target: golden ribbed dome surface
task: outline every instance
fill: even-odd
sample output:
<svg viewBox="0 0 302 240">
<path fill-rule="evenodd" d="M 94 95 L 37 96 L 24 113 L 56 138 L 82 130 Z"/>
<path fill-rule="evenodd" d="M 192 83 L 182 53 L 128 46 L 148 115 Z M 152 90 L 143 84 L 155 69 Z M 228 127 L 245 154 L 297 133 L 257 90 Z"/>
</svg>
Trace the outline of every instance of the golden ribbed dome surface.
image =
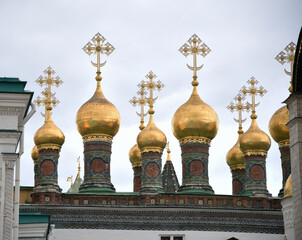
<svg viewBox="0 0 302 240">
<path fill-rule="evenodd" d="M 284 197 L 282 198 L 291 197 L 292 197 L 292 175 L 291 173 L 286 181 L 284 188 Z"/>
<path fill-rule="evenodd" d="M 167 140 L 165 134 L 159 129 L 156 126 L 153 119 L 153 115 L 151 113 L 148 125 L 141 131 L 137 137 L 137 142 L 139 149 L 142 149 L 148 147 L 156 147 L 164 149 L 166 145 Z"/>
<path fill-rule="evenodd" d="M 114 105 L 106 99 L 101 89 L 99 81 L 98 83 L 97 88 L 92 98 L 82 105 L 80 109 L 78 110 L 76 118 L 76 122 L 79 133 L 83 136 L 90 134 L 107 134 L 105 135 L 115 136 L 119 129 L 120 125 L 120 115 L 118 111 Z"/>
<path fill-rule="evenodd" d="M 226 156 L 226 160 L 228 165 L 229 165 L 231 169 L 240 169 L 244 168 L 244 155 L 241 150 L 240 147 L 239 142 L 240 136 L 239 134 L 237 142 L 235 144 L 228 152 Z"/>
<path fill-rule="evenodd" d="M 253 150 L 268 151 L 270 147 L 271 143 L 271 141 L 268 135 L 259 128 L 257 124 L 256 119 L 252 119 L 252 122 L 250 127 L 240 138 L 240 147 L 243 152 L 244 152 L 248 150 Z"/>
<path fill-rule="evenodd" d="M 177 139 L 181 139 L 181 138 L 194 136 L 195 137 L 204 137 L 212 139 L 216 136 L 218 129 L 219 122 L 218 117 L 216 113 L 209 105 L 202 101 L 197 91 L 196 87 L 194 87 L 193 91 L 188 101 L 178 108 L 173 117 L 172 122 L 172 129 L 174 134 Z"/>
<path fill-rule="evenodd" d="M 38 146 L 44 144 L 50 144 L 63 145 L 64 141 L 65 141 L 65 137 L 63 133 L 54 123 L 51 119 L 51 117 L 49 117 L 49 119 L 45 121 L 45 122 L 42 127 L 38 129 L 34 136 L 34 141 L 36 146 Z"/>
<path fill-rule="evenodd" d="M 130 149 L 129 154 L 129 159 L 130 161 L 133 166 L 137 166 L 141 165 L 141 159 L 142 159 L 140 151 L 137 144 L 136 144 Z"/>
<path fill-rule="evenodd" d="M 31 156 L 34 161 L 37 160 L 38 160 L 39 155 L 37 146 L 35 145 L 32 150 L 31 152 Z"/>
<path fill-rule="evenodd" d="M 289 114 L 288 110 L 286 106 L 283 106 L 274 113 L 270 120 L 269 125 L 269 130 L 272 137 L 278 144 L 281 141 L 290 139 L 289 138 L 289 130 L 287 126 L 285 125 L 288 123 L 289 119 Z"/>
</svg>

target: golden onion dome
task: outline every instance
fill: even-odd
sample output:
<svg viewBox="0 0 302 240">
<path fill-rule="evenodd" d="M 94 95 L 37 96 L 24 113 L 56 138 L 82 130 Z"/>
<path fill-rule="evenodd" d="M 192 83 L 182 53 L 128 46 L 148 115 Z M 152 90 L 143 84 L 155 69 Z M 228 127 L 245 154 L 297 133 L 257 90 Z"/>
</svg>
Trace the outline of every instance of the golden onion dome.
<svg viewBox="0 0 302 240">
<path fill-rule="evenodd" d="M 137 144 L 136 144 L 130 149 L 129 154 L 129 159 L 133 167 L 140 167 L 141 165 L 141 159 L 142 159 L 140 151 Z"/>
<path fill-rule="evenodd" d="M 91 134 L 104 134 L 112 136 L 115 136 L 119 129 L 120 125 L 120 115 L 118 111 L 114 105 L 106 99 L 101 89 L 99 80 L 97 83 L 97 87 L 95 92 L 93 96 L 85 103 L 81 107 L 77 112 L 76 121 L 77 126 L 79 133 L 83 136 Z"/>
<path fill-rule="evenodd" d="M 289 138 L 289 130 L 287 126 L 285 125 L 288 123 L 289 119 L 289 114 L 288 110 L 286 106 L 283 106 L 274 113 L 270 120 L 269 125 L 269 130 L 271 135 L 274 140 L 278 143 L 282 141 L 290 139 Z"/>
<path fill-rule="evenodd" d="M 194 136 L 195 137 L 204 137 L 212 139 L 216 136 L 218 129 L 219 122 L 218 117 L 216 113 L 209 105 L 202 101 L 198 93 L 196 86 L 194 86 L 193 91 L 188 101 L 178 108 L 173 117 L 172 122 L 172 129 L 174 134 L 177 139 L 181 139 L 181 138 Z"/>
<path fill-rule="evenodd" d="M 290 174 L 286 181 L 284 188 L 284 197 L 282 198 L 292 197 L 292 174 Z"/>
<path fill-rule="evenodd" d="M 137 142 L 139 149 L 142 149 L 148 147 L 152 148 L 152 147 L 164 149 L 166 145 L 167 140 L 165 134 L 159 129 L 156 126 L 153 119 L 153 114 L 150 114 L 149 122 L 147 126 L 138 134 L 137 138 Z"/>
<path fill-rule="evenodd" d="M 230 166 L 231 170 L 236 169 L 244 169 L 245 167 L 244 163 L 245 163 L 244 159 L 244 155 L 240 148 L 239 141 L 241 134 L 239 134 L 238 139 L 236 143 L 228 152 L 226 156 L 226 160 L 228 165 Z"/>
<path fill-rule="evenodd" d="M 39 156 L 38 149 L 36 145 L 35 145 L 32 150 L 31 152 L 31 156 L 34 161 L 37 161 Z"/>
<path fill-rule="evenodd" d="M 250 127 L 240 138 L 239 142 L 240 146 L 240 149 L 244 152 L 250 150 L 257 151 L 263 151 L 267 152 L 269 150 L 271 143 L 271 141 L 268 135 L 259 128 L 257 124 L 256 119 L 252 119 L 252 122 Z"/>
<path fill-rule="evenodd" d="M 54 123 L 51 118 L 51 113 L 49 112 L 48 111 L 47 116 L 45 122 L 42 127 L 38 129 L 34 136 L 34 141 L 36 146 L 39 147 L 40 145 L 47 144 L 53 144 L 62 146 L 65 140 L 65 137 L 63 133 Z"/>
</svg>

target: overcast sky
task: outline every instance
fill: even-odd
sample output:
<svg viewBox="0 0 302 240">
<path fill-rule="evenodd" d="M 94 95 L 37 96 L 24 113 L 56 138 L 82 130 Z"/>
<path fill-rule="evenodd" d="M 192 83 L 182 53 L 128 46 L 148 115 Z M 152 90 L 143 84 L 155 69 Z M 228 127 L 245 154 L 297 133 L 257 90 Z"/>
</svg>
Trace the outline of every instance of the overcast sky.
<svg viewBox="0 0 302 240">
<path fill-rule="evenodd" d="M 35 92 L 34 99 L 44 90 L 35 81 L 49 65 L 64 82 L 55 92 L 61 103 L 53 110 L 53 120 L 65 135 L 66 139 L 61 151 L 59 162 L 59 185 L 65 192 L 71 184 L 66 182 L 68 176 L 76 176 L 77 170 L 76 160 L 79 155 L 83 161 L 83 150 L 82 139 L 76 128 L 75 120 L 77 111 L 94 93 L 96 84 L 95 77 L 95 69 L 89 61 L 96 61 L 95 56 L 89 57 L 81 48 L 99 31 L 116 49 L 109 57 L 101 56 L 108 62 L 102 70 L 102 88 L 106 98 L 116 106 L 121 116 L 121 125 L 119 131 L 113 140 L 113 151 L 111 159 L 111 179 L 117 191 L 132 191 L 133 172 L 128 156 L 130 148 L 135 144 L 140 120 L 134 111 L 139 111 L 128 102 L 138 91 L 137 85 L 151 69 L 166 87 L 160 92 L 154 94 L 159 97 L 155 105 L 155 123 L 165 133 L 170 144 L 172 160 L 181 183 L 181 154 L 178 141 L 172 133 L 171 122 L 174 113 L 189 97 L 191 93 L 192 72 L 185 66 L 192 63 L 192 57 L 186 58 L 177 51 L 195 32 L 212 50 L 206 58 L 198 57 L 198 63 L 205 65 L 198 73 L 200 83 L 198 90 L 201 98 L 215 110 L 219 118 L 219 132 L 211 144 L 209 160 L 209 182 L 216 194 L 231 194 L 232 190 L 230 170 L 225 159 L 226 154 L 237 140 L 237 125 L 232 118 L 236 116 L 225 108 L 249 78 L 253 75 L 268 92 L 263 98 L 256 98 L 261 102 L 257 110 L 259 127 L 268 134 L 268 124 L 271 116 L 288 96 L 289 78 L 283 71 L 284 67 L 273 58 L 292 41 L 296 43 L 302 22 L 302 1 L 250 0 L 167 1 L 157 0 L 92 1 L 88 0 L 78 1 L 20 1 L 0 0 L 0 76 L 15 77 L 27 82 L 26 89 Z M 34 145 L 33 136 L 44 121 L 40 113 L 45 111 L 41 106 L 25 127 L 25 152 L 21 159 L 21 185 L 28 186 L 33 185 L 33 162 L 30 156 L 31 150 Z M 268 189 L 274 196 L 278 194 L 282 183 L 280 154 L 276 143 L 272 139 L 272 145 L 268 153 L 267 164 L 267 175 Z M 243 126 L 246 131 L 250 124 L 249 114 L 244 114 L 248 119 Z M 166 151 L 163 155 L 163 165 L 166 158 Z"/>
</svg>

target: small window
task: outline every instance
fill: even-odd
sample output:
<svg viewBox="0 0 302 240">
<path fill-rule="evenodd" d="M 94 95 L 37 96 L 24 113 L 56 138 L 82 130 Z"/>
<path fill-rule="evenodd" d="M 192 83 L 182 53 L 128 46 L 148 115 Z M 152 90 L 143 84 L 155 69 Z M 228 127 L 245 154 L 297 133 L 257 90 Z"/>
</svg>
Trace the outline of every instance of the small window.
<svg viewBox="0 0 302 240">
<path fill-rule="evenodd" d="M 173 240 L 183 240 L 183 237 L 181 236 L 174 236 Z"/>
<path fill-rule="evenodd" d="M 161 237 L 161 240 L 170 240 L 170 237 L 168 236 L 164 236 L 166 237 Z"/>
</svg>

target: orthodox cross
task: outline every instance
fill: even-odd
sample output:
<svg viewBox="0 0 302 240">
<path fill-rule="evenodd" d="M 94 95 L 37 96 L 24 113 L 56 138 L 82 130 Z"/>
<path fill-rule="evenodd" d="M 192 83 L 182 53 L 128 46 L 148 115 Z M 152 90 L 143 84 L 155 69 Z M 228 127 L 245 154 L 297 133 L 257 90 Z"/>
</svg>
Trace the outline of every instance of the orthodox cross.
<svg viewBox="0 0 302 240">
<path fill-rule="evenodd" d="M 86 44 L 83 48 L 84 51 L 90 56 L 92 53 L 97 55 L 97 63 L 95 63 L 91 61 L 92 65 L 97 68 L 97 75 L 96 79 L 97 81 L 101 81 L 102 80 L 100 69 L 102 67 L 106 64 L 106 61 L 102 63 L 100 61 L 100 56 L 101 54 L 105 54 L 108 56 L 116 49 L 108 42 L 105 43 L 106 39 L 99 33 L 97 33 L 91 40 L 91 41 Z"/>
<path fill-rule="evenodd" d="M 42 93 L 42 95 L 45 97 L 41 98 L 38 96 L 34 102 L 39 106 L 42 105 L 46 106 L 45 107 L 45 115 L 41 115 L 45 117 L 45 121 L 46 120 L 50 119 L 52 107 L 55 107 L 59 102 L 55 97 L 55 93 L 52 93 L 52 91 L 51 87 L 55 85 L 57 87 L 59 87 L 63 82 L 58 76 L 54 78 L 55 71 L 50 67 L 49 67 L 43 72 L 47 75 L 44 77 L 40 76 L 36 81 L 41 87 L 46 85 L 46 87 Z"/>
<path fill-rule="evenodd" d="M 140 130 L 143 130 L 145 128 L 144 123 L 144 117 L 149 113 L 145 113 L 144 110 L 145 105 L 146 107 L 147 101 L 146 96 L 147 92 L 145 91 L 145 87 L 143 86 L 138 85 L 140 89 L 137 93 L 139 96 L 138 100 L 135 96 L 130 100 L 130 102 L 134 107 L 138 104 L 141 108 L 141 112 L 140 113 L 136 112 L 137 114 L 141 119 L 140 123 L 142 124 L 139 126 Z"/>
<path fill-rule="evenodd" d="M 261 86 L 258 88 L 257 89 L 255 85 L 259 83 L 258 82 L 254 77 L 250 77 L 252 78 L 246 82 L 251 86 L 247 89 L 244 85 L 240 91 L 243 95 L 243 96 L 247 96 L 245 95 L 250 94 L 252 97 L 252 104 L 247 103 L 252 109 L 252 113 L 251 117 L 252 119 L 256 119 L 257 117 L 255 109 L 255 107 L 259 105 L 259 103 L 256 104 L 255 101 L 255 97 L 256 95 L 260 95 L 262 97 L 267 91 Z"/>
<path fill-rule="evenodd" d="M 284 70 L 286 74 L 292 77 L 293 67 L 295 55 L 296 46 L 295 43 L 292 42 L 286 46 L 284 50 L 285 50 L 285 52 L 283 51 L 280 52 L 275 58 L 278 62 L 282 64 L 282 65 L 287 62 L 288 63 L 290 63 L 290 71 L 287 71 L 285 68 Z M 290 84 L 289 91 L 292 92 L 292 80 L 291 78 Z"/>
<path fill-rule="evenodd" d="M 149 114 L 153 114 L 154 112 L 153 105 L 155 101 L 158 98 L 153 98 L 153 93 L 156 88 L 159 92 L 164 86 L 159 79 L 156 83 L 154 80 L 157 76 L 151 71 L 146 75 L 146 77 L 148 80 L 147 82 L 143 81 L 138 85 L 141 88 L 147 88 L 145 89 L 149 90 L 149 97 L 147 98 L 147 102 L 149 106 Z"/>
<path fill-rule="evenodd" d="M 245 119 L 242 119 L 242 112 L 245 111 L 249 111 L 250 107 L 250 104 L 247 103 L 245 104 L 242 103 L 242 100 L 244 100 L 244 96 L 243 96 L 240 94 L 239 94 L 233 99 L 236 101 L 235 105 L 232 101 L 227 107 L 227 109 L 228 109 L 232 112 L 237 111 L 238 113 L 238 119 L 234 118 L 234 119 L 239 125 L 238 135 L 239 134 L 243 134 L 242 127 L 242 123 L 246 121 L 246 117 Z"/>
<path fill-rule="evenodd" d="M 189 55 L 193 55 L 193 66 L 189 66 L 187 63 L 187 66 L 188 68 L 193 71 L 193 80 L 192 84 L 193 86 L 197 86 L 198 85 L 197 76 L 197 71 L 201 69 L 203 66 L 204 65 L 198 66 L 197 65 L 197 55 L 200 55 L 204 57 L 211 52 L 210 48 L 203 42 L 202 43 L 201 39 L 195 34 L 191 36 L 191 38 L 178 50 L 186 57 Z"/>
</svg>

